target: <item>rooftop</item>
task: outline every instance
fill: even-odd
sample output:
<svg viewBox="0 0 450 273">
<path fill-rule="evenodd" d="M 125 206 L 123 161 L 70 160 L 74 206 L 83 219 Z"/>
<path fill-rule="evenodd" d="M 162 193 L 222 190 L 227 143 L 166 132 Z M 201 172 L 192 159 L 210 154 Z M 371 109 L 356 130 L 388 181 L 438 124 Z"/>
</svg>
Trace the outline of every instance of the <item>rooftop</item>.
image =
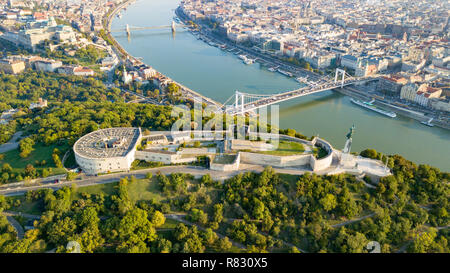
<svg viewBox="0 0 450 273">
<path fill-rule="evenodd" d="M 77 141 L 74 146 L 74 152 L 82 157 L 91 158 L 105 158 L 124 157 L 134 149 L 141 135 L 141 131 L 140 128 L 110 128 L 95 131 L 84 136 Z"/>
</svg>

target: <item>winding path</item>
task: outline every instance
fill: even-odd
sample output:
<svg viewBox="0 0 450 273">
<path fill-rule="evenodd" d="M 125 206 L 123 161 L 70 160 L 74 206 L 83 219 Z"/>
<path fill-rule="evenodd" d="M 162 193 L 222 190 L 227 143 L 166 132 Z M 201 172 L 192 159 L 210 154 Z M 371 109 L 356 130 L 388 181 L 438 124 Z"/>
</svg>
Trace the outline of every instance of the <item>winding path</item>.
<svg viewBox="0 0 450 273">
<path fill-rule="evenodd" d="M 24 237 L 25 232 L 22 226 L 14 217 L 9 215 L 9 217 L 7 213 L 3 213 L 5 214 L 8 221 L 15 230 L 16 230 L 18 240 L 19 239 L 23 239 Z"/>
<path fill-rule="evenodd" d="M 7 143 L 0 145 L 0 153 L 4 153 L 9 151 L 17 149 L 19 147 L 19 143 L 18 141 L 22 135 L 22 131 L 17 131 L 13 136 Z"/>
</svg>

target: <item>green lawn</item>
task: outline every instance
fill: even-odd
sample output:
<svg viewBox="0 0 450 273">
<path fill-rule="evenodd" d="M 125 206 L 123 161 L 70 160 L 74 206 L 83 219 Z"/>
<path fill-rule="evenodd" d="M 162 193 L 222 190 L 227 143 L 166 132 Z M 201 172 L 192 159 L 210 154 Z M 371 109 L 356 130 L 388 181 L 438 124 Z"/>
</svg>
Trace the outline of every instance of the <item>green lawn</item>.
<svg viewBox="0 0 450 273">
<path fill-rule="evenodd" d="M 146 179 L 138 180 L 137 182 L 133 183 L 129 183 L 128 188 L 129 193 L 130 197 L 133 201 L 146 200 L 150 200 L 155 199 L 153 200 L 159 201 L 166 198 L 167 197 L 162 196 L 162 195 L 158 188 L 158 182 L 156 177 L 155 177 L 150 180 Z"/>
<path fill-rule="evenodd" d="M 157 183 L 157 178 L 155 177 L 150 180 L 146 179 L 140 179 L 133 183 L 128 183 L 128 190 L 130 198 L 134 201 L 147 200 L 153 200 L 159 201 L 165 198 L 160 193 Z M 114 188 L 118 185 L 118 182 L 113 183 L 103 184 L 92 186 L 84 187 L 80 187 L 77 192 L 80 197 L 80 193 L 97 194 L 102 193 L 106 195 L 111 195 L 116 193 L 116 188 Z"/>
<path fill-rule="evenodd" d="M 103 184 L 93 185 L 95 186 L 79 187 L 77 190 L 77 198 L 80 198 L 80 194 L 82 193 L 91 194 L 98 194 L 102 193 L 105 195 L 111 195 L 116 193 L 116 189 L 114 188 L 118 185 L 118 181 L 113 183 Z"/>
<path fill-rule="evenodd" d="M 9 198 L 7 199 L 20 200 L 20 206 L 18 207 L 12 207 L 8 210 L 12 211 L 25 213 L 27 214 L 40 215 L 43 213 L 44 209 L 44 204 L 42 200 L 29 202 L 25 200 L 25 196 L 15 196 L 11 197 L 7 197 Z"/>
<path fill-rule="evenodd" d="M 167 217 L 163 226 L 162 224 L 162 226 L 158 228 L 161 229 L 174 229 L 180 222 L 177 221 L 172 219 L 167 219 Z"/>
<path fill-rule="evenodd" d="M 72 149 L 69 153 L 69 155 L 64 163 L 64 167 L 69 168 L 75 168 L 77 165 L 75 157 L 73 150 Z M 62 161 L 62 158 L 61 159 Z"/>
<path fill-rule="evenodd" d="M 9 163 L 12 167 L 14 173 L 23 173 L 24 169 L 28 164 L 32 164 L 37 170 L 41 170 L 45 168 L 52 168 L 53 170 L 52 175 L 62 174 L 66 173 L 64 169 L 56 168 L 52 158 L 52 155 L 54 148 L 58 148 L 61 152 L 61 159 L 69 147 L 65 145 L 64 146 L 54 145 L 46 146 L 39 143 L 33 147 L 34 151 L 26 158 L 20 157 L 20 153 L 19 149 L 17 149 L 4 153 L 4 159 L 0 161 L 0 165 L 3 165 L 5 163 Z M 38 166 L 35 161 L 41 162 L 45 159 L 46 163 L 44 166 Z"/>
<path fill-rule="evenodd" d="M 318 147 L 313 149 L 313 152 L 317 159 L 321 159 L 326 157 L 327 155 L 328 157 L 328 152 L 324 149 L 322 147 Z"/>
<path fill-rule="evenodd" d="M 280 141 L 277 149 L 272 151 L 264 151 L 258 152 L 262 154 L 281 156 L 286 156 L 302 154 L 305 150 L 303 144 L 295 142 L 284 141 Z"/>
</svg>

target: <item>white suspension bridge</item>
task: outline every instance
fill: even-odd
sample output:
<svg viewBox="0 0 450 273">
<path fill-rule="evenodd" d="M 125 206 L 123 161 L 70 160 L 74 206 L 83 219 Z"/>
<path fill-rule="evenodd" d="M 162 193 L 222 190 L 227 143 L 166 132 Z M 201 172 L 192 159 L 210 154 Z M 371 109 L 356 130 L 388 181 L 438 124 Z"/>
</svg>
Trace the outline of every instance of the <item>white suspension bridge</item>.
<svg viewBox="0 0 450 273">
<path fill-rule="evenodd" d="M 344 70 L 337 68 L 333 79 L 332 75 L 327 75 L 314 82 L 308 82 L 308 85 L 299 89 L 275 94 L 252 94 L 236 91 L 236 93 L 232 96 L 222 105 L 221 110 L 227 114 L 234 115 L 243 115 L 246 113 L 252 113 L 257 109 L 282 102 L 293 99 L 338 88 L 342 88 L 346 86 L 377 80 L 377 77 L 353 77 Z M 231 106 L 229 103 L 233 101 L 234 98 L 234 102 Z"/>
<path fill-rule="evenodd" d="M 174 34 L 177 30 L 177 26 L 179 28 L 186 27 L 186 25 L 179 23 L 175 23 L 173 20 L 171 25 L 151 26 L 147 27 L 143 27 L 131 26 L 128 24 L 126 25 L 124 29 L 114 29 L 109 32 L 115 33 L 113 32 L 125 32 L 129 37 L 131 33 L 131 31 L 152 30 L 167 29 L 171 29 Z"/>
</svg>

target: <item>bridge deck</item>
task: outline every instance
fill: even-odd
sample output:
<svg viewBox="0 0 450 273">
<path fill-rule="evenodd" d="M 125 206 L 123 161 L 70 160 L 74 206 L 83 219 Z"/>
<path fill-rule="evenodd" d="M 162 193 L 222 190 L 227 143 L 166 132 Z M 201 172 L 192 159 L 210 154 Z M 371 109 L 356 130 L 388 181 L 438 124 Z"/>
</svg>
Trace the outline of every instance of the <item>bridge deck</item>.
<svg viewBox="0 0 450 273">
<path fill-rule="evenodd" d="M 300 97 L 308 95 L 315 93 L 318 93 L 342 87 L 359 83 L 375 80 L 374 78 L 365 78 L 361 79 L 353 79 L 345 80 L 344 83 L 331 83 L 329 82 L 312 88 L 308 86 L 295 90 L 282 93 L 276 94 L 272 96 L 260 99 L 253 102 L 245 103 L 241 109 L 233 109 L 228 113 L 240 114 L 252 111 L 257 109 L 263 107 L 271 105 L 289 100 Z"/>
<path fill-rule="evenodd" d="M 160 26 L 156 26 L 142 27 L 129 26 L 128 30 L 132 31 L 132 30 L 136 31 L 137 30 L 146 30 L 163 29 L 171 29 L 172 27 L 172 25 L 164 25 Z M 114 29 L 109 32 L 122 32 L 126 31 L 126 27 L 122 28 L 124 29 Z M 186 27 L 186 25 L 182 24 L 176 24 L 175 27 Z"/>
</svg>

